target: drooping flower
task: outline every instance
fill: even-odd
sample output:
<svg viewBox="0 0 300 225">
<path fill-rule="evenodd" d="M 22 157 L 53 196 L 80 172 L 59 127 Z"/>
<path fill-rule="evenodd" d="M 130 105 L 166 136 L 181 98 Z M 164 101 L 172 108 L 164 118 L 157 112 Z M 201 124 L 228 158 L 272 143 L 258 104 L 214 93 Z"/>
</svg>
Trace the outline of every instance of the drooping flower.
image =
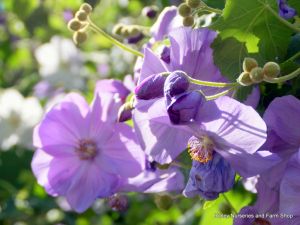
<svg viewBox="0 0 300 225">
<path fill-rule="evenodd" d="M 139 139 L 142 147 L 153 159 L 161 164 L 170 163 L 182 152 L 187 148 L 194 162 L 186 192 L 201 193 L 209 199 L 217 196 L 216 193 L 225 192 L 232 186 L 232 179 L 235 170 L 244 177 L 250 177 L 256 175 L 270 167 L 273 163 L 269 158 L 270 154 L 267 152 L 256 152 L 265 141 L 266 137 L 266 125 L 254 109 L 228 97 L 221 97 L 216 100 L 206 102 L 198 113 L 194 122 L 187 125 L 172 125 L 169 119 L 165 108 L 163 99 L 158 100 L 154 100 L 150 106 L 142 100 L 137 105 L 133 118 Z M 206 187 L 213 187 L 212 183 L 221 185 L 214 195 L 210 195 L 209 188 L 205 190 L 205 184 L 211 184 Z M 209 176 L 215 172 L 210 171 L 211 168 L 219 172 L 220 176 Z M 224 179 L 229 181 L 223 186 Z M 200 176 L 200 182 L 196 182 L 199 180 L 196 175 Z"/>
<path fill-rule="evenodd" d="M 78 212 L 83 212 L 99 197 L 108 197 L 115 193 L 118 188 L 121 179 L 137 176 L 143 168 L 143 163 L 138 163 L 144 159 L 144 154 L 136 143 L 134 134 L 131 128 L 124 124 L 116 123 L 109 119 L 110 105 L 108 99 L 114 101 L 112 94 L 106 93 L 96 95 L 90 107 L 80 95 L 74 93 L 68 95 L 62 102 L 51 109 L 35 129 L 33 139 L 34 145 L 37 149 L 32 162 L 32 169 L 39 182 L 51 196 L 65 196 L 69 204 Z"/>
<path fill-rule="evenodd" d="M 32 149 L 31 135 L 33 128 L 38 122 L 42 116 L 43 110 L 38 100 L 34 97 L 24 98 L 17 90 L 13 89 L 7 89 L 0 92 L 0 141 L 1 145 L 0 146 L 2 150 L 6 150 L 10 149 L 14 145 L 19 145 L 27 147 Z"/>
<path fill-rule="evenodd" d="M 294 17 L 294 16 L 298 14 L 297 13 L 295 9 L 289 6 L 286 0 L 277 0 L 277 2 L 279 9 L 279 15 L 284 18 L 286 19 L 290 19 Z"/>
</svg>

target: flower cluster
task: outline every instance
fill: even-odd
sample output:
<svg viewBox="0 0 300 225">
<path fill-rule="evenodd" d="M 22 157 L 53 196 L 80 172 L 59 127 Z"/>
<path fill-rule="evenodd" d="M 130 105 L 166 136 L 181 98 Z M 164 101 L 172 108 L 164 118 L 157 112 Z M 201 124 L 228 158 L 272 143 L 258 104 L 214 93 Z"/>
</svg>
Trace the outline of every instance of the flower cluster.
<svg viewBox="0 0 300 225">
<path fill-rule="evenodd" d="M 135 78 L 128 78 L 126 82 L 115 80 L 101 80 L 96 84 L 93 101 L 89 106 L 83 97 L 76 93 L 69 94 L 61 101 L 49 110 L 34 130 L 33 141 L 36 150 L 32 163 L 32 169 L 38 181 L 51 196 L 65 196 L 72 208 L 78 212 L 82 212 L 89 208 L 97 198 L 108 198 L 112 209 L 126 211 L 127 201 L 123 194 L 129 192 L 160 193 L 170 198 L 165 192 L 177 192 L 188 198 L 199 196 L 206 200 L 213 200 L 234 187 L 237 174 L 244 179 L 255 177 L 258 182 L 256 186 L 258 198 L 254 206 L 243 208 L 240 213 L 286 213 L 293 214 L 297 222 L 300 215 L 298 204 L 300 183 L 299 171 L 300 129 L 300 100 L 292 96 L 277 98 L 269 105 L 263 117 L 255 110 L 259 97 L 255 88 L 245 101 L 238 101 L 233 97 L 237 88 L 264 81 L 273 83 L 293 78 L 295 74 L 279 77 L 280 67 L 274 62 L 267 62 L 262 69 L 253 58 L 244 59 L 243 72 L 237 82 L 231 84 L 215 64 L 212 45 L 218 34 L 214 30 L 207 28 L 182 26 L 182 15 L 186 15 L 184 25 L 188 23 L 186 18 L 193 18 L 191 12 L 207 6 L 201 6 L 200 1 L 188 1 L 179 7 L 179 11 L 174 7 L 165 8 L 149 31 L 151 37 L 139 53 L 109 36 L 110 40 L 119 47 L 139 56 L 135 66 Z M 262 218 L 255 218 L 250 221 L 236 219 L 234 224 L 283 224 L 285 223 Z M 79 11 L 69 25 L 75 32 L 75 22 L 83 16 Z M 87 21 L 92 30 L 97 30 L 91 21 L 85 17 L 82 21 Z M 181 169 L 188 169 L 188 177 L 186 181 Z M 183 164 L 182 157 L 188 157 L 190 164 Z M 123 26 L 118 31 L 115 27 L 115 33 L 125 32 Z M 103 35 L 103 31 L 98 28 L 99 33 Z M 280 7 L 285 2 L 279 1 Z"/>
</svg>

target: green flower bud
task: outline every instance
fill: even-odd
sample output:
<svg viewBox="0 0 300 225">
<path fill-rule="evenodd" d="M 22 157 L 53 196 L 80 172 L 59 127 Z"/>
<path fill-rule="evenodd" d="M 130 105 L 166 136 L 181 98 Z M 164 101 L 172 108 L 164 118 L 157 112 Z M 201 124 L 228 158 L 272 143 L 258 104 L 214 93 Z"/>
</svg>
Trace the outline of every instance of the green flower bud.
<svg viewBox="0 0 300 225">
<path fill-rule="evenodd" d="M 86 21 L 88 14 L 87 15 L 86 11 L 82 10 L 80 10 L 76 12 L 75 17 L 80 21 Z"/>
<path fill-rule="evenodd" d="M 258 65 L 258 64 L 256 60 L 252 58 L 245 58 L 243 62 L 243 70 L 246 72 L 251 72 L 252 69 L 259 66 Z"/>
<path fill-rule="evenodd" d="M 90 14 L 92 11 L 92 6 L 91 5 L 87 3 L 83 3 L 80 8 L 80 10 L 84 10 L 87 14 Z"/>
<path fill-rule="evenodd" d="M 274 78 L 278 77 L 278 76 L 280 73 L 280 67 L 277 63 L 273 62 L 269 62 L 265 64 L 263 68 L 263 72 L 265 77 L 270 78 Z"/>
<path fill-rule="evenodd" d="M 263 81 L 264 76 L 263 69 L 260 67 L 256 67 L 252 69 L 250 73 L 250 77 L 253 82 L 255 83 L 259 83 Z"/>
<path fill-rule="evenodd" d="M 121 36 L 125 37 L 129 37 L 130 35 L 129 27 L 125 25 L 121 28 Z"/>
<path fill-rule="evenodd" d="M 138 36 L 136 35 L 140 34 L 140 29 L 137 28 L 139 27 L 133 26 L 129 26 L 128 28 L 129 36 Z"/>
<path fill-rule="evenodd" d="M 201 1 L 199 0 L 186 0 L 187 5 L 192 8 L 197 8 L 201 5 Z"/>
<path fill-rule="evenodd" d="M 194 18 L 191 16 L 187 16 L 189 17 L 184 17 L 183 20 L 183 25 L 187 27 L 193 26 L 194 24 Z"/>
<path fill-rule="evenodd" d="M 68 22 L 68 29 L 71 31 L 75 31 L 75 32 L 79 30 L 80 30 L 80 29 L 82 25 L 80 21 L 75 18 L 74 18 Z"/>
<path fill-rule="evenodd" d="M 245 86 L 249 86 L 253 84 L 253 82 L 250 77 L 250 74 L 247 72 L 242 72 L 238 78 L 237 81 L 240 85 Z"/>
<path fill-rule="evenodd" d="M 192 11 L 192 9 L 185 3 L 183 3 L 179 5 L 178 10 L 179 15 L 183 16 L 181 17 L 186 17 L 190 15 Z"/>
<path fill-rule="evenodd" d="M 75 43 L 76 44 L 81 44 L 86 41 L 87 37 L 87 34 L 84 32 L 83 32 L 78 31 L 74 33 L 73 36 L 73 40 Z"/>
<path fill-rule="evenodd" d="M 157 207 L 162 210 L 166 210 L 170 209 L 173 203 L 173 200 L 171 196 L 167 194 L 162 194 L 164 195 L 156 195 L 154 200 Z"/>
<path fill-rule="evenodd" d="M 116 35 L 121 35 L 122 34 L 122 30 L 124 26 L 124 24 L 116 24 L 113 28 L 112 33 Z"/>
<path fill-rule="evenodd" d="M 224 203 L 224 202 L 219 205 L 219 210 L 222 214 L 229 215 L 231 214 L 232 210 L 229 204 L 228 203 Z"/>
</svg>

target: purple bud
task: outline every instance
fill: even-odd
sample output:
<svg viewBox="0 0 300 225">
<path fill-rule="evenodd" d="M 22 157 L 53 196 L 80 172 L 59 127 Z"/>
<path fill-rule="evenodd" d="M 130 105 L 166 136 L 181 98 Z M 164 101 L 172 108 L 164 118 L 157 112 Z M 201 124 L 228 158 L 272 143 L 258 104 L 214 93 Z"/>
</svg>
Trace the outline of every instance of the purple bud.
<svg viewBox="0 0 300 225">
<path fill-rule="evenodd" d="M 173 97 L 184 92 L 188 90 L 189 84 L 190 84 L 187 76 L 184 72 L 180 71 L 176 71 L 172 73 L 167 77 L 167 78 L 164 85 L 164 95 L 169 97 Z"/>
<path fill-rule="evenodd" d="M 277 0 L 277 1 L 279 8 L 279 15 L 284 18 L 286 19 L 290 19 L 294 17 L 297 13 L 295 9 L 289 6 L 288 5 L 286 1 L 287 0 Z"/>
<path fill-rule="evenodd" d="M 118 122 L 124 122 L 131 119 L 132 117 L 132 106 L 131 108 L 132 103 L 131 102 L 127 102 L 121 106 L 118 112 Z"/>
<path fill-rule="evenodd" d="M 116 194 L 114 195 L 109 197 L 108 200 L 108 204 L 111 209 L 115 211 L 118 211 L 123 212 L 127 210 L 128 206 L 128 200 L 127 196 L 118 194 Z"/>
<path fill-rule="evenodd" d="M 144 38 L 144 34 L 142 33 L 138 33 L 136 36 L 130 37 L 127 38 L 127 43 L 130 44 L 135 44 L 142 40 Z"/>
<path fill-rule="evenodd" d="M 155 6 L 148 6 L 144 8 L 143 7 L 142 14 L 142 15 L 151 19 L 154 19 L 156 16 L 158 12 L 158 8 Z"/>
<path fill-rule="evenodd" d="M 171 60 L 170 57 L 170 48 L 166 46 L 165 46 L 162 51 L 160 55 L 160 59 L 164 61 L 165 63 L 169 64 Z"/>
<path fill-rule="evenodd" d="M 193 120 L 196 116 L 199 109 L 202 105 L 204 103 L 205 99 L 203 95 L 197 91 L 192 91 L 188 92 L 185 92 L 169 99 L 169 105 L 168 102 L 168 98 L 167 101 L 167 110 L 170 120 L 173 124 L 182 124 L 187 123 Z"/>
<path fill-rule="evenodd" d="M 166 76 L 159 74 L 153 74 L 145 79 L 135 88 L 135 92 L 136 96 L 138 99 L 147 100 L 156 98 L 163 97 L 163 93 L 164 85 L 166 78 Z"/>
</svg>

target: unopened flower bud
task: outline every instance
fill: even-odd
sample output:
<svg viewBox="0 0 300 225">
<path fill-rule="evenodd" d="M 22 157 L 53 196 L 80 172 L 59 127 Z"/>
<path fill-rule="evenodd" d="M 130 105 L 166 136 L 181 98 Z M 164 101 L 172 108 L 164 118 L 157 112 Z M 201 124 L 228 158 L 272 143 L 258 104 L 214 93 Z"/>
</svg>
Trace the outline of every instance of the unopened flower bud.
<svg viewBox="0 0 300 225">
<path fill-rule="evenodd" d="M 253 68 L 258 67 L 258 64 L 256 60 L 252 58 L 251 58 L 248 57 L 244 59 L 243 64 L 243 68 L 244 72 L 248 72 L 250 73 Z"/>
<path fill-rule="evenodd" d="M 87 34 L 84 32 L 83 32 L 78 31 L 74 33 L 73 36 L 73 40 L 75 43 L 76 44 L 81 44 L 86 41 L 87 37 Z"/>
<path fill-rule="evenodd" d="M 194 18 L 191 16 L 186 16 L 188 17 L 184 17 L 183 20 L 183 25 L 187 27 L 193 26 L 194 24 Z"/>
<path fill-rule="evenodd" d="M 238 78 L 237 81 L 240 85 L 245 86 L 249 86 L 253 84 L 253 81 L 251 80 L 249 72 L 242 72 Z"/>
<path fill-rule="evenodd" d="M 147 100 L 156 98 L 163 97 L 164 91 L 164 85 L 166 78 L 167 77 L 160 74 L 155 74 L 153 75 L 152 75 L 143 80 L 135 89 L 135 93 L 137 98 L 140 99 Z"/>
<path fill-rule="evenodd" d="M 124 122 L 132 118 L 132 104 L 131 102 L 127 102 L 123 104 L 120 108 L 118 112 L 118 122 Z"/>
<path fill-rule="evenodd" d="M 122 30 L 124 26 L 123 24 L 116 24 L 113 28 L 112 33 L 116 35 L 122 35 Z"/>
<path fill-rule="evenodd" d="M 92 11 L 92 6 L 91 5 L 87 3 L 83 3 L 80 8 L 80 10 L 84 10 L 87 14 L 90 14 Z"/>
<path fill-rule="evenodd" d="M 179 5 L 178 10 L 179 15 L 183 16 L 181 17 L 186 17 L 190 15 L 192 11 L 192 9 L 185 3 L 183 3 Z"/>
<path fill-rule="evenodd" d="M 141 33 L 139 29 L 137 28 L 139 27 L 133 26 L 129 26 L 128 28 L 129 36 L 132 36 L 130 37 L 135 36 L 136 36 Z"/>
<path fill-rule="evenodd" d="M 143 7 L 142 14 L 142 15 L 151 19 L 154 19 L 156 16 L 158 12 L 158 7 L 154 5 L 155 6 L 148 6 L 144 8 Z"/>
<path fill-rule="evenodd" d="M 86 21 L 88 14 L 87 15 L 86 11 L 82 10 L 80 10 L 76 12 L 75 17 L 80 21 Z"/>
<path fill-rule="evenodd" d="M 162 210 L 166 210 L 170 209 L 173 203 L 173 200 L 171 196 L 167 194 L 163 194 L 165 195 L 156 195 L 154 200 L 157 207 Z"/>
<path fill-rule="evenodd" d="M 258 83 L 262 82 L 264 77 L 263 70 L 261 67 L 256 67 L 252 69 L 250 73 L 250 77 L 251 79 L 254 83 Z"/>
<path fill-rule="evenodd" d="M 117 211 L 118 211 L 122 212 L 127 210 L 128 206 L 128 200 L 126 196 L 124 195 L 116 194 L 114 195 L 109 197 L 108 200 L 108 204 L 112 210 Z"/>
<path fill-rule="evenodd" d="M 270 78 L 276 78 L 280 73 L 280 67 L 277 63 L 273 62 L 269 62 L 265 64 L 263 68 L 263 72 L 265 77 Z"/>
<path fill-rule="evenodd" d="M 75 18 L 71 20 L 70 20 L 68 24 L 68 29 L 72 31 L 76 31 L 75 32 L 79 30 L 80 29 L 82 25 L 80 21 Z"/>
<path fill-rule="evenodd" d="M 196 8 L 200 6 L 201 2 L 200 0 L 187 0 L 186 2 L 188 6 L 192 8 Z"/>
<path fill-rule="evenodd" d="M 125 37 L 129 37 L 130 36 L 130 32 L 129 31 L 128 26 L 124 25 L 121 29 L 121 36 Z"/>
</svg>

